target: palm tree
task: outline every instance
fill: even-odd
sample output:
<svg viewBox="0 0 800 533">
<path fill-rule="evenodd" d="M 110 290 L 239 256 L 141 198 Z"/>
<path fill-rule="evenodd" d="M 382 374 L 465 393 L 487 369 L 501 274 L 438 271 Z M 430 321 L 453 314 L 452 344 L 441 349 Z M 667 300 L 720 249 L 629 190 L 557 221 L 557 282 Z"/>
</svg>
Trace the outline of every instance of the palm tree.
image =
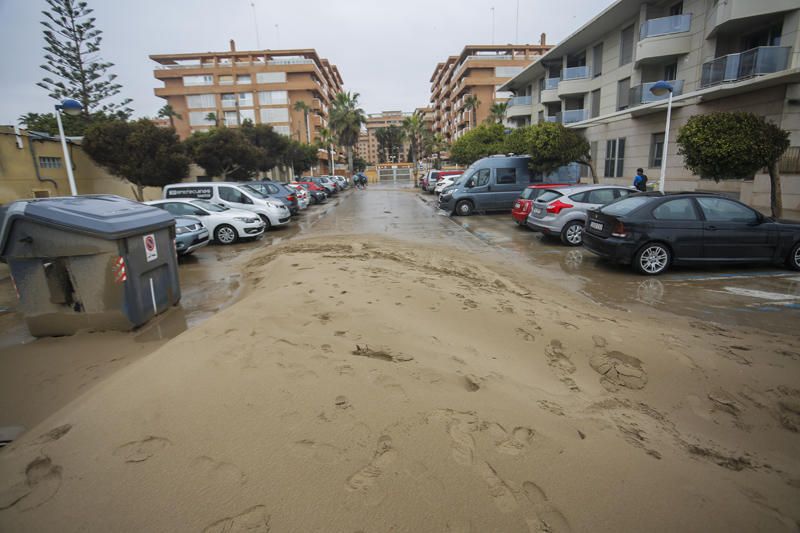
<svg viewBox="0 0 800 533">
<path fill-rule="evenodd" d="M 181 121 L 183 117 L 179 113 L 175 112 L 172 106 L 168 104 L 166 104 L 158 111 L 157 116 L 161 118 L 168 118 L 172 129 L 175 129 L 174 122 L 175 117 Z"/>
<path fill-rule="evenodd" d="M 418 163 L 419 153 L 421 149 L 422 139 L 425 129 L 423 121 L 419 115 L 415 114 L 414 115 L 404 118 L 402 127 L 410 143 L 411 156 L 414 167 L 415 186 L 417 185 L 418 175 Z"/>
<path fill-rule="evenodd" d="M 309 145 L 311 142 L 310 126 L 309 117 L 309 112 L 311 111 L 311 107 L 307 105 L 304 101 L 296 101 L 293 107 L 295 111 L 301 111 L 304 113 L 305 123 L 307 142 Z"/>
<path fill-rule="evenodd" d="M 214 123 L 215 127 L 219 127 L 219 122 L 216 113 L 212 112 L 210 112 L 205 116 L 205 120 Z"/>
<path fill-rule="evenodd" d="M 343 92 L 336 95 L 332 104 L 329 121 L 331 128 L 335 133 L 340 144 L 346 148 L 349 169 L 351 176 L 353 173 L 353 148 L 357 143 L 361 131 L 361 127 L 366 121 L 366 116 L 363 110 L 358 107 L 358 99 L 360 95 L 357 93 Z"/>
<path fill-rule="evenodd" d="M 474 127 L 477 122 L 477 109 L 481 104 L 477 96 L 473 94 L 470 94 L 465 97 L 463 106 L 466 111 L 471 111 L 471 119 L 470 128 Z"/>
<path fill-rule="evenodd" d="M 504 121 L 508 106 L 508 102 L 495 102 L 490 108 L 490 114 L 487 118 L 487 122 L 491 122 L 500 124 Z"/>
<path fill-rule="evenodd" d="M 320 142 L 327 150 L 328 154 L 328 158 L 329 174 L 331 175 L 335 174 L 334 169 L 335 165 L 333 159 L 333 146 L 335 139 L 333 132 L 328 128 L 322 128 L 320 131 Z"/>
</svg>

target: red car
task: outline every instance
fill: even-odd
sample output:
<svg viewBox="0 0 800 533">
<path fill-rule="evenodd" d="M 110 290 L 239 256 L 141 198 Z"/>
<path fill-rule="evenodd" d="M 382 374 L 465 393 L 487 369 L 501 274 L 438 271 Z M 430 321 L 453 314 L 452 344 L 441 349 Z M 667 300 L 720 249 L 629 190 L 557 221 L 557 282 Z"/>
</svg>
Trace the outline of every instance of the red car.
<svg viewBox="0 0 800 533">
<path fill-rule="evenodd" d="M 548 189 L 570 186 L 570 184 L 539 184 L 532 185 L 523 190 L 518 199 L 515 203 L 512 209 L 512 217 L 517 224 L 522 226 L 526 226 L 527 218 L 532 209 L 533 203 L 541 193 Z"/>
</svg>

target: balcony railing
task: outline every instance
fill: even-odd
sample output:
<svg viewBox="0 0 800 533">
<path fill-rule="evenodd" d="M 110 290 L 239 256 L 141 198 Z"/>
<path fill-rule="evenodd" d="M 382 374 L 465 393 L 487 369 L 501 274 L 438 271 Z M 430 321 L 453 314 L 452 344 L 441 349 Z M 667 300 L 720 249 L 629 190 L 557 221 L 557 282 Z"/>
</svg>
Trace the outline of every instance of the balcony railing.
<svg viewBox="0 0 800 533">
<path fill-rule="evenodd" d="M 701 80 L 701 87 L 706 87 L 726 82 L 732 82 L 756 76 L 778 72 L 787 69 L 790 47 L 764 46 L 751 49 L 743 52 L 720 57 L 703 64 Z"/>
<path fill-rule="evenodd" d="M 559 122 L 559 118 L 557 114 L 556 116 L 545 116 L 544 119 L 545 122 L 550 122 L 555 123 Z"/>
<path fill-rule="evenodd" d="M 579 109 L 577 110 L 567 110 L 560 113 L 557 116 L 559 120 L 557 120 L 563 124 L 568 124 L 582 121 L 588 119 L 588 110 L 584 109 Z"/>
<path fill-rule="evenodd" d="M 649 82 L 630 88 L 630 105 L 636 105 L 650 103 L 662 100 L 667 99 L 668 94 L 657 96 L 651 93 L 650 89 L 656 82 Z M 684 84 L 684 80 L 672 80 L 667 82 L 673 86 L 673 96 L 678 96 L 682 94 Z"/>
<path fill-rule="evenodd" d="M 312 64 L 316 62 L 312 59 L 308 58 L 287 58 L 285 59 L 276 59 L 268 60 L 266 64 L 273 65 L 279 65 L 302 64 Z"/>
<path fill-rule="evenodd" d="M 691 27 L 692 14 L 682 14 L 677 15 L 647 20 L 640 26 L 640 39 L 685 32 L 689 31 Z"/>
<path fill-rule="evenodd" d="M 590 67 L 586 66 L 578 66 L 576 67 L 570 67 L 563 69 L 561 79 L 563 81 L 589 78 L 591 73 Z"/>
<path fill-rule="evenodd" d="M 532 96 L 517 96 L 512 98 L 508 100 L 508 107 L 519 105 L 532 105 Z"/>
<path fill-rule="evenodd" d="M 552 90 L 557 89 L 560 78 L 545 78 L 544 83 L 544 90 Z"/>
</svg>

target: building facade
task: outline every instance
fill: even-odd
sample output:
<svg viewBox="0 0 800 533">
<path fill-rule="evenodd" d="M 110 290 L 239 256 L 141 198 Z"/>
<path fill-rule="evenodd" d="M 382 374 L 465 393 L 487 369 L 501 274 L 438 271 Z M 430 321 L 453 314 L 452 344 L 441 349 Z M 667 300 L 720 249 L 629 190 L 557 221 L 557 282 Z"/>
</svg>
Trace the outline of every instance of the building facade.
<svg viewBox="0 0 800 533">
<path fill-rule="evenodd" d="M 515 92 L 507 112 L 510 122 L 518 126 L 545 121 L 558 122 L 582 131 L 589 142 L 597 173 L 610 183 L 629 184 L 638 167 L 644 168 L 652 183 L 658 181 L 663 156 L 667 158 L 666 190 L 699 190 L 725 193 L 761 208 L 769 207 L 769 180 L 763 173 L 751 180 L 715 182 L 698 178 L 685 168 L 675 142 L 678 132 L 691 116 L 716 111 L 751 111 L 791 131 L 791 147 L 781 163 L 784 208 L 800 212 L 800 4 L 795 0 L 707 0 L 663 1 L 619 0 L 563 41 L 501 88 Z M 664 152 L 666 96 L 655 96 L 649 89 L 659 80 L 667 80 L 673 87 L 672 117 L 666 156 Z"/>
<path fill-rule="evenodd" d="M 367 120 L 365 125 L 366 129 L 359 138 L 359 144 L 358 153 L 371 165 L 375 165 L 379 163 L 379 145 L 376 134 L 379 129 L 386 128 L 390 126 L 402 127 L 404 119 L 413 114 L 400 111 L 386 111 L 379 113 L 367 114 Z M 399 160 L 394 162 L 407 162 L 409 146 L 404 140 L 399 156 Z"/>
<path fill-rule="evenodd" d="M 491 107 L 493 103 L 507 101 L 511 93 L 499 90 L 500 86 L 539 58 L 552 47 L 545 44 L 545 34 L 542 34 L 540 45 L 506 45 L 466 46 L 459 55 L 448 57 L 446 61 L 437 64 L 430 79 L 431 87 L 430 103 L 433 115 L 432 132 L 442 134 L 446 141 L 454 140 L 474 126 L 483 122 L 489 117 Z M 467 104 L 469 95 L 475 96 L 478 102 L 477 107 L 471 108 Z"/>
<path fill-rule="evenodd" d="M 230 50 L 226 52 L 151 55 L 150 59 L 159 64 L 154 71 L 154 77 L 165 85 L 155 89 L 156 96 L 162 97 L 181 117 L 174 117 L 175 128 L 182 140 L 196 131 L 204 131 L 215 125 L 238 126 L 247 119 L 256 124 L 270 124 L 279 132 L 301 142 L 317 142 L 320 129 L 327 126 L 330 105 L 336 94 L 342 91 L 342 79 L 336 66 L 318 55 L 314 49 L 282 50 L 237 51 L 232 40 Z M 311 108 L 307 123 L 304 112 L 293 109 L 297 102 L 303 102 Z M 215 115 L 217 122 L 208 119 L 211 112 Z"/>
</svg>

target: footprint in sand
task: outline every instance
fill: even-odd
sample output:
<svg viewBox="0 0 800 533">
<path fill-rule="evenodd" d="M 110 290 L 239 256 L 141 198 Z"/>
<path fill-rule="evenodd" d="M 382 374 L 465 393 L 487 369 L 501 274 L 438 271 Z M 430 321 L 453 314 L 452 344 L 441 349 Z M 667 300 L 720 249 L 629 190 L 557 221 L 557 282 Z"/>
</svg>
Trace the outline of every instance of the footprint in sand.
<svg viewBox="0 0 800 533">
<path fill-rule="evenodd" d="M 452 455 L 454 460 L 458 463 L 467 466 L 473 465 L 475 461 L 475 443 L 472 433 L 478 429 L 478 421 L 476 416 L 472 413 L 452 413 L 449 417 L 447 423 L 447 430 L 452 442 Z"/>
<path fill-rule="evenodd" d="M 18 483 L 5 490 L 0 491 L 0 511 L 13 507 L 21 511 L 25 511 L 39 507 L 54 497 L 62 484 L 62 468 L 58 465 L 54 465 L 48 456 L 40 456 L 27 465 L 25 472 L 25 480 Z"/>
<path fill-rule="evenodd" d="M 270 515 L 266 514 L 266 508 L 262 505 L 258 505 L 248 509 L 237 515 L 230 517 L 226 517 L 211 524 L 204 529 L 202 533 L 269 533 L 270 529 Z"/>
<path fill-rule="evenodd" d="M 517 334 L 519 336 L 524 340 L 528 342 L 535 342 L 535 335 L 526 330 L 522 328 L 517 328 L 515 331 Z"/>
<path fill-rule="evenodd" d="M 334 403 L 335 407 L 342 410 L 351 408 L 352 405 L 346 396 L 340 395 L 335 398 Z"/>
<path fill-rule="evenodd" d="M 564 515 L 549 501 L 547 496 L 543 490 L 536 484 L 530 481 L 523 482 L 522 491 L 530 505 L 533 512 L 534 516 L 530 517 L 526 516 L 526 522 L 531 533 L 563 533 L 572 531 Z"/>
<path fill-rule="evenodd" d="M 498 475 L 495 469 L 489 463 L 481 462 L 478 466 L 479 473 L 487 484 L 490 496 L 501 512 L 506 513 L 512 512 L 518 508 L 518 504 L 513 492 L 506 483 Z"/>
<path fill-rule="evenodd" d="M 295 441 L 291 449 L 293 455 L 304 458 L 310 458 L 324 464 L 335 464 L 340 462 L 344 459 L 345 451 L 335 446 L 329 444 L 317 442 L 309 439 Z"/>
<path fill-rule="evenodd" d="M 533 437 L 534 433 L 530 428 L 524 427 L 517 427 L 507 436 L 509 437 L 497 445 L 497 450 L 503 453 L 511 455 L 518 455 L 523 452 L 529 445 Z"/>
<path fill-rule="evenodd" d="M 123 457 L 126 463 L 138 463 L 146 461 L 158 452 L 172 444 L 169 440 L 165 438 L 154 436 L 150 436 L 138 441 L 132 441 L 118 446 L 113 453 L 114 456 L 119 456 Z"/>
<path fill-rule="evenodd" d="M 68 433 L 72 428 L 72 424 L 64 424 L 53 429 L 43 434 L 37 439 L 36 444 L 42 444 L 58 440 Z"/>
<path fill-rule="evenodd" d="M 564 353 L 563 346 L 560 340 L 555 339 L 550 342 L 549 346 L 544 349 L 548 364 L 554 371 L 559 378 L 571 391 L 576 392 L 580 391 L 580 389 L 570 375 L 576 372 L 576 367 L 569 357 Z"/>
<path fill-rule="evenodd" d="M 393 449 L 391 438 L 387 435 L 383 435 L 378 440 L 375 452 L 371 461 L 365 466 L 348 478 L 345 484 L 345 488 L 348 492 L 357 494 L 361 496 L 365 504 L 372 506 L 378 505 L 386 496 L 386 492 L 378 485 L 377 480 L 397 458 L 397 451 Z"/>
<path fill-rule="evenodd" d="M 235 465 L 231 463 L 216 460 L 207 456 L 195 457 L 190 466 L 196 471 L 200 473 L 212 484 L 233 484 L 244 485 L 247 480 L 247 476 Z"/>
<path fill-rule="evenodd" d="M 612 351 L 593 356 L 590 360 L 590 366 L 601 375 L 601 383 L 609 392 L 616 392 L 621 387 L 636 390 L 644 388 L 647 382 L 647 375 L 642 366 L 642 362 L 637 358 L 618 351 Z"/>
</svg>

